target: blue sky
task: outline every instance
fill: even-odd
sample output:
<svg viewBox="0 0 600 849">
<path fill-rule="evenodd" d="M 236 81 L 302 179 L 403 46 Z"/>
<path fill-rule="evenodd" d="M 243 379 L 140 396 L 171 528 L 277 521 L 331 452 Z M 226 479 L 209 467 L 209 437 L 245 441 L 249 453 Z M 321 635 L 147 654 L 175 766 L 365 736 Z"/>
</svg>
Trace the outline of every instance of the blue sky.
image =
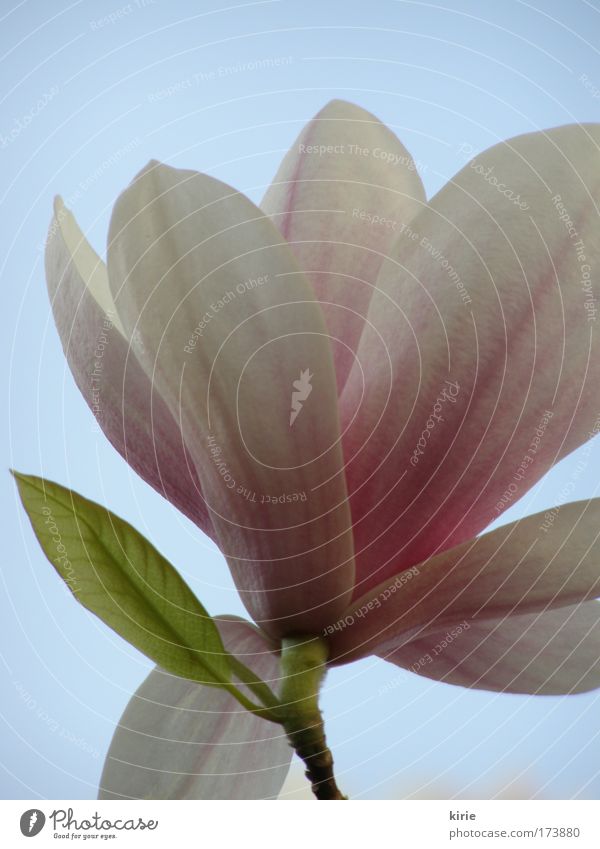
<svg viewBox="0 0 600 849">
<path fill-rule="evenodd" d="M 0 114 L 0 184 L 4 247 L 0 259 L 3 294 L 3 465 L 55 479 L 106 505 L 136 526 L 175 564 L 212 613 L 243 613 L 223 559 L 208 539 L 138 478 L 107 443 L 73 383 L 52 322 L 44 281 L 42 247 L 55 193 L 63 194 L 95 248 L 103 252 L 110 209 L 117 194 L 150 157 L 208 172 L 259 199 L 301 126 L 331 97 L 350 99 L 373 112 L 393 128 L 417 160 L 429 196 L 465 163 L 461 144 L 478 151 L 510 136 L 566 123 L 600 121 L 600 5 L 586 0 L 428 3 L 383 0 L 361 3 L 278 0 L 251 3 L 150 0 L 3 3 L 0 35 L 3 83 Z M 381 661 L 367 660 L 331 673 L 323 702 L 341 783 L 353 797 L 383 798 L 412 793 L 487 797 L 513 786 L 541 797 L 598 797 L 600 790 L 599 695 L 539 699 L 471 692 L 417 678 Z M 128 698 L 151 664 L 75 603 L 38 549 L 7 471 L 0 479 L 3 521 L 0 616 L 2 750 L 0 797 L 93 798 L 111 732 Z M 502 518 L 503 522 L 555 505 L 565 484 L 573 481 L 572 500 L 598 494 L 600 448 L 596 441 L 583 473 L 576 477 L 577 453 L 566 459 Z"/>
</svg>

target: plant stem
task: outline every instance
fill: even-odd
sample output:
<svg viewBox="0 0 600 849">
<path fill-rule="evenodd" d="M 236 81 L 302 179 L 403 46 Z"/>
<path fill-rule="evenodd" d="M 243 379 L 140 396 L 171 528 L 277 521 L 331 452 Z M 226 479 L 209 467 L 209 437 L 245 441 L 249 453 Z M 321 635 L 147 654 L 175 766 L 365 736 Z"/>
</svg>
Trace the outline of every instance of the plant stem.
<svg viewBox="0 0 600 849">
<path fill-rule="evenodd" d="M 327 643 L 319 637 L 300 636 L 283 638 L 282 643 L 281 665 L 283 678 L 280 695 L 283 718 L 282 723 L 291 745 L 306 765 L 306 777 L 310 780 L 313 792 L 317 799 L 347 799 L 337 787 L 333 770 L 333 757 L 326 744 L 323 720 L 318 704 L 319 689 L 326 673 Z"/>
<path fill-rule="evenodd" d="M 279 701 L 268 685 L 259 679 L 252 670 L 247 667 L 234 655 L 230 655 L 229 661 L 234 674 L 241 683 L 245 684 L 264 706 L 273 710 L 273 712 L 280 707 Z"/>
</svg>

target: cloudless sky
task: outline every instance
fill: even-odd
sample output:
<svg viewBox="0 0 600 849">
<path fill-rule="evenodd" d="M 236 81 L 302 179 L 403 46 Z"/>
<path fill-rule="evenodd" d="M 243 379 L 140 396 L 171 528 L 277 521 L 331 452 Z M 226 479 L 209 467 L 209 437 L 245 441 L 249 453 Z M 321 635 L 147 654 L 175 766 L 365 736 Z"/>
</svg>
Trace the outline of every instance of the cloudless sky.
<svg viewBox="0 0 600 849">
<path fill-rule="evenodd" d="M 0 7 L 0 150 L 2 330 L 0 341 L 3 370 L 2 465 L 54 479 L 107 506 L 137 527 L 179 569 L 211 613 L 244 613 L 221 555 L 204 535 L 134 474 L 99 431 L 67 368 L 51 316 L 44 281 L 42 246 L 55 193 L 62 194 L 95 247 L 103 254 L 110 209 L 115 197 L 149 158 L 204 171 L 240 188 L 257 202 L 302 125 L 331 98 L 346 98 L 370 110 L 393 128 L 417 160 L 429 196 L 466 163 L 461 144 L 478 151 L 512 135 L 572 122 L 600 121 L 600 6 L 596 0 L 410 2 L 406 0 L 233 2 L 170 0 L 3 1 Z M 597 693 L 565 698 L 537 698 L 472 692 L 419 678 L 373 658 L 330 673 L 323 703 L 341 785 L 355 798 L 384 798 L 412 794 L 478 798 L 513 792 L 548 797 L 597 798 L 600 793 L 600 699 Z M 0 475 L 2 546 L 0 573 L 0 798 L 94 798 L 103 759 L 116 721 L 152 664 L 76 603 L 39 550 L 7 471 Z M 502 523 L 553 505 L 572 481 L 570 500 L 597 495 L 600 478 L 600 446 L 595 441 L 582 473 L 577 474 L 578 453 L 571 455 L 502 517 Z"/>
</svg>

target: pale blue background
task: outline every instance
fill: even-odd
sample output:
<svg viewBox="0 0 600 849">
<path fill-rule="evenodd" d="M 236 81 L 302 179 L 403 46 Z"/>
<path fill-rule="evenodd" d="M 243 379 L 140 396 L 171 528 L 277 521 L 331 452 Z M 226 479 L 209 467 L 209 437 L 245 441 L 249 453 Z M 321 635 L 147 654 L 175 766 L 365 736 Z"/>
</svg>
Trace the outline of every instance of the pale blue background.
<svg viewBox="0 0 600 849">
<path fill-rule="evenodd" d="M 176 0 L 57 2 L 3 0 L 0 9 L 1 95 L 0 132 L 4 138 L 53 85 L 59 92 L 17 137 L 0 150 L 0 190 L 2 197 L 2 329 L 4 470 L 10 465 L 66 483 L 133 522 L 180 569 L 212 613 L 242 612 L 223 560 L 197 529 L 140 481 L 99 433 L 65 366 L 46 296 L 41 249 L 55 192 L 72 199 L 81 180 L 89 185 L 71 204 L 85 232 L 102 251 L 112 200 L 149 157 L 210 172 L 258 198 L 302 124 L 331 97 L 351 98 L 393 126 L 423 168 L 423 176 L 429 195 L 465 163 L 457 148 L 464 141 L 479 150 L 511 135 L 568 122 L 600 120 L 600 102 L 578 79 L 584 73 L 600 90 L 600 5 L 582 0 L 422 3 L 390 0 L 228 3 Z M 515 792 L 545 797 L 600 796 L 600 696 L 541 699 L 473 693 L 404 674 L 381 661 L 365 661 L 330 674 L 325 697 L 326 718 L 342 784 L 353 797 L 396 797 L 408 793 L 473 797 Z M 6 471 L 0 477 L 2 529 L 0 625 L 2 632 L 0 797 L 93 798 L 111 731 L 131 692 L 144 677 L 149 663 L 75 603 L 39 551 Z M 506 521 L 553 504 L 578 462 L 573 455 L 505 516 Z M 192 76 L 261 59 L 290 56 L 292 61 L 279 69 L 230 72 L 157 100 L 154 93 Z M 597 443 L 572 498 L 594 495 L 600 481 L 600 447 Z M 96 24 L 100 17 L 126 9 L 114 23 Z M 101 165 L 117 153 L 118 164 Z"/>
</svg>

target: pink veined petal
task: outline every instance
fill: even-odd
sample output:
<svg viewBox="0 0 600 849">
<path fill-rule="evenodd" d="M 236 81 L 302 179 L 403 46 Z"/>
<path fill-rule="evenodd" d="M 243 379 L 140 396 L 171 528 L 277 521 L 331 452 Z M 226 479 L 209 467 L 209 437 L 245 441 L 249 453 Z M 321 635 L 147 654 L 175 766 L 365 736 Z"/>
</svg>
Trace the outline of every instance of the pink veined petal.
<svg viewBox="0 0 600 849">
<path fill-rule="evenodd" d="M 138 689 L 127 706 L 112 739 L 100 783 L 99 799 L 264 799 L 277 797 L 286 777 L 292 753 L 282 728 L 249 712 L 224 690 L 199 684 L 173 676 L 156 667 Z M 225 647 L 264 680 L 277 681 L 279 661 L 269 640 L 244 619 L 222 618 L 217 622 Z"/>
<path fill-rule="evenodd" d="M 108 285 L 105 265 L 88 243 L 70 212 L 58 201 L 50 229 L 46 252 L 46 270 L 48 289 L 57 328 L 66 357 L 78 387 L 100 426 L 111 443 L 137 473 L 212 538 L 214 533 L 195 470 L 186 453 L 179 426 L 140 366 L 133 348 L 129 346 L 119 327 Z"/>
<path fill-rule="evenodd" d="M 409 642 L 426 639 L 466 619 L 483 622 L 571 606 L 600 595 L 600 498 L 566 504 L 550 514 L 539 513 L 509 524 L 446 551 L 385 581 L 351 604 L 340 619 L 325 630 L 330 642 L 330 655 L 333 663 L 346 663 L 373 653 L 384 655 Z"/>
<path fill-rule="evenodd" d="M 464 620 L 447 629 L 410 642 L 381 655 L 386 660 L 431 679 L 470 688 L 513 693 L 544 695 L 570 694 L 589 691 L 600 687 L 600 604 L 594 600 L 579 604 L 533 614 L 511 615 L 499 620 Z"/>
<path fill-rule="evenodd" d="M 338 387 L 341 391 L 352 364 L 374 285 L 382 262 L 396 236 L 425 204 L 424 189 L 412 158 L 393 132 L 370 113 L 351 103 L 333 99 L 305 126 L 285 157 L 261 204 L 262 209 L 270 216 L 290 245 L 322 305 L 332 342 Z"/>
<path fill-rule="evenodd" d="M 438 193 L 391 249 L 391 259 L 383 265 L 359 347 L 359 361 L 348 380 L 341 404 L 342 429 L 357 416 L 345 437 L 348 488 L 351 498 L 357 562 L 356 596 L 396 572 L 477 534 L 526 492 L 553 465 L 600 430 L 597 390 L 600 380 L 600 359 L 595 324 L 598 293 L 593 273 L 600 262 L 600 125 L 568 126 L 514 138 L 479 155 Z"/>
<path fill-rule="evenodd" d="M 346 606 L 352 591 L 354 574 L 351 525 L 346 493 L 331 350 L 320 308 L 289 248 L 269 219 L 241 193 L 205 175 L 154 164 L 147 167 L 118 199 L 111 219 L 108 264 L 110 284 L 119 316 L 128 334 L 141 336 L 140 361 L 184 429 L 185 440 L 195 464 L 221 549 L 228 561 L 242 599 L 254 619 L 273 636 L 296 632 L 314 633 Z"/>
</svg>

